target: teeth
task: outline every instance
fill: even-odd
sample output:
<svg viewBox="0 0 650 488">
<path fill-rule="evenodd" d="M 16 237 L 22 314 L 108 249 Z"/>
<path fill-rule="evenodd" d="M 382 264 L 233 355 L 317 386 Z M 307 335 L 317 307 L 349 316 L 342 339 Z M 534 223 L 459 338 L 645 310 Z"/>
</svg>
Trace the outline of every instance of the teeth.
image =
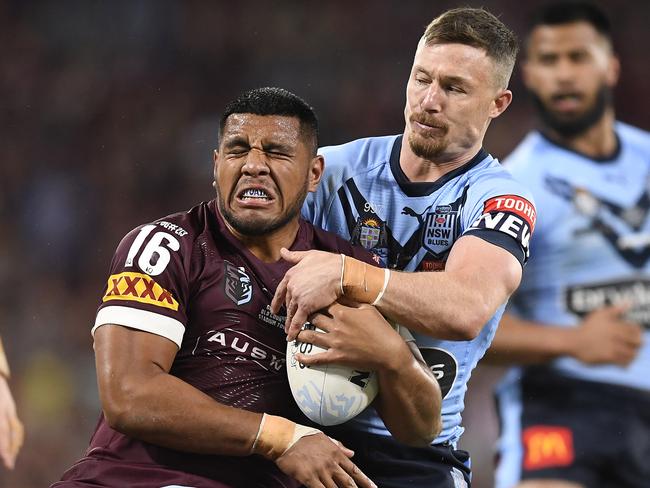
<svg viewBox="0 0 650 488">
<path fill-rule="evenodd" d="M 242 198 L 257 198 L 268 199 L 268 194 L 262 190 L 258 189 L 249 189 L 245 191 L 244 191 L 242 195 Z"/>
</svg>

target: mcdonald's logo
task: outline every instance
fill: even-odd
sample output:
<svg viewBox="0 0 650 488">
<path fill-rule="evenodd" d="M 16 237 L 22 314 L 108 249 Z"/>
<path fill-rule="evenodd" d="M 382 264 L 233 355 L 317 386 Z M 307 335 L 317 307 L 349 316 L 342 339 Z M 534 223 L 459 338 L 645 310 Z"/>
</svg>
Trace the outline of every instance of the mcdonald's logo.
<svg viewBox="0 0 650 488">
<path fill-rule="evenodd" d="M 179 306 L 178 302 L 174 299 L 171 293 L 159 285 L 149 275 L 133 272 L 125 272 L 109 276 L 107 284 L 107 290 L 102 300 L 104 302 L 111 300 L 126 300 L 149 304 L 177 311 Z"/>
<path fill-rule="evenodd" d="M 571 430 L 565 427 L 553 426 L 533 426 L 525 429 L 522 434 L 524 449 L 525 449 L 523 466 L 525 470 L 536 470 L 551 467 L 566 466 L 571 464 L 574 460 L 573 435 Z"/>
</svg>

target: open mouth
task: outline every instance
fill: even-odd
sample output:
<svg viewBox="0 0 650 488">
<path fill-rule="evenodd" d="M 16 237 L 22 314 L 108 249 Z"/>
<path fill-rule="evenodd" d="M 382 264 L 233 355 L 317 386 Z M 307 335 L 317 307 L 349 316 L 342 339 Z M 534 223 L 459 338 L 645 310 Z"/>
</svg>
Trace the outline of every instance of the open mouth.
<svg viewBox="0 0 650 488">
<path fill-rule="evenodd" d="M 551 102 L 553 106 L 561 110 L 569 110 L 574 109 L 580 106 L 582 102 L 583 98 L 579 93 L 563 93 L 551 96 Z"/>
</svg>

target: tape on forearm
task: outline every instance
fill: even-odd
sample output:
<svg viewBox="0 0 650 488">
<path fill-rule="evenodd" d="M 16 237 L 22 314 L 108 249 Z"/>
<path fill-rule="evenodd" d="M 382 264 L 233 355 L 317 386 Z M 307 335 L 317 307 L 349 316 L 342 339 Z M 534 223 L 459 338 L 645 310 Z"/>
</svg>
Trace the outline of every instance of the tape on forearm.
<svg viewBox="0 0 650 488">
<path fill-rule="evenodd" d="M 274 461 L 280 457 L 300 439 L 306 436 L 320 433 L 320 430 L 295 423 L 282 417 L 270 415 L 264 413 L 260 425 L 258 432 L 252 447 L 252 453 L 261 455 Z"/>
<path fill-rule="evenodd" d="M 342 256 L 342 271 L 341 288 L 343 295 L 357 302 L 375 305 L 381 300 L 388 284 L 390 277 L 390 270 L 376 267 L 350 257 Z"/>
<path fill-rule="evenodd" d="M 7 359 L 4 350 L 2 342 L 2 340 L 0 337 L 0 376 L 4 376 L 8 380 L 10 376 L 10 371 Z"/>
</svg>

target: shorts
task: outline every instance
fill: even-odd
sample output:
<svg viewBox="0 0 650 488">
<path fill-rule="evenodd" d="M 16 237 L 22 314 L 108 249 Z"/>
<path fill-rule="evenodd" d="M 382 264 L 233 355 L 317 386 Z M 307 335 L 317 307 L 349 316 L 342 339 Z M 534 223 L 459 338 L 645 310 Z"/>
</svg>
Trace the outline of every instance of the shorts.
<svg viewBox="0 0 650 488">
<path fill-rule="evenodd" d="M 496 488 L 509 488 L 521 479 L 558 479 L 575 482 L 589 488 L 650 488 L 650 392 L 621 386 L 587 381 L 563 376 L 544 368 L 532 368 L 522 378 L 519 392 L 502 392 L 497 403 L 502 432 L 496 481 Z"/>
<path fill-rule="evenodd" d="M 347 447 L 355 451 L 352 461 L 371 479 L 381 488 L 470 488 L 469 454 L 465 451 L 453 449 L 450 445 L 440 444 L 422 448 L 409 447 L 398 442 L 393 437 L 377 435 L 338 427 L 326 429 L 327 434 L 340 441 Z"/>
</svg>

